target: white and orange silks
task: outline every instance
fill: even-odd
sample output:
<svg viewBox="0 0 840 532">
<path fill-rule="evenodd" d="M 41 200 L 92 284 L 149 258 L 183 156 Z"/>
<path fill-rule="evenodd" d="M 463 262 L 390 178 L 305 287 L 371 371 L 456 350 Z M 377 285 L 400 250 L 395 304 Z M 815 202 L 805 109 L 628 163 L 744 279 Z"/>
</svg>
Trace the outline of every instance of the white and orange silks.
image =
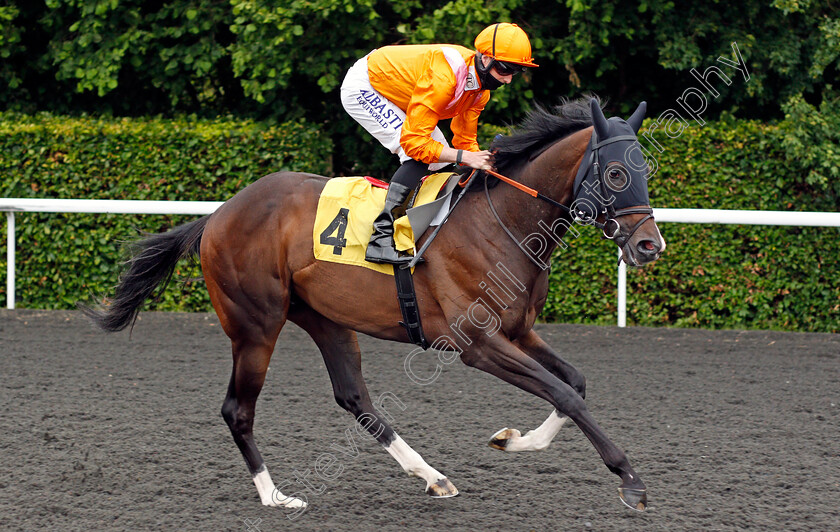
<svg viewBox="0 0 840 532">
<path fill-rule="evenodd" d="M 361 59 L 349 70 L 341 87 L 341 99 L 345 110 L 390 151 L 398 155 L 401 162 L 412 159 L 429 164 L 432 171 L 446 165 L 438 162 L 443 147 L 449 145 L 437 125 L 440 120 L 451 118 L 452 144 L 456 149 L 479 151 L 477 140 L 477 120 L 490 98 L 489 91 L 482 91 L 475 73 L 475 51 L 456 45 L 401 45 L 379 48 Z"/>
</svg>

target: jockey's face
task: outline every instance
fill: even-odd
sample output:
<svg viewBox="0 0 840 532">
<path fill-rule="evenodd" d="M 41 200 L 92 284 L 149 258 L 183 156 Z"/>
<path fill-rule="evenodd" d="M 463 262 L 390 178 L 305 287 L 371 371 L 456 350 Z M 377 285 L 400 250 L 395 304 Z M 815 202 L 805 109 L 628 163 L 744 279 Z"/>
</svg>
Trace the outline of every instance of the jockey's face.
<svg viewBox="0 0 840 532">
<path fill-rule="evenodd" d="M 513 74 L 502 75 L 498 72 L 496 68 L 492 68 L 489 73 L 497 80 L 504 84 L 510 84 L 513 78 Z M 482 56 L 481 60 L 485 68 L 494 60 L 487 56 Z"/>
</svg>

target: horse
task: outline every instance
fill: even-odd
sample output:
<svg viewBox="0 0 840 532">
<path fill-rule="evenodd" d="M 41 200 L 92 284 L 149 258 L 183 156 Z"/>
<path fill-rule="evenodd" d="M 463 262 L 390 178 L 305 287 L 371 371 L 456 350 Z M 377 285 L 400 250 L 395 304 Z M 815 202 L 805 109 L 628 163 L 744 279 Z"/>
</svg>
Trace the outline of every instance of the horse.
<svg viewBox="0 0 840 532">
<path fill-rule="evenodd" d="M 647 489 L 622 450 L 613 443 L 586 408 L 586 378 L 534 332 L 533 326 L 546 300 L 550 255 L 573 224 L 597 226 L 621 248 L 623 260 L 636 267 L 658 260 L 666 245 L 652 217 L 647 190 L 648 164 L 641 156 L 636 136 L 647 108 L 643 101 L 629 119 L 605 118 L 598 99 L 565 100 L 551 111 L 538 106 L 510 135 L 493 141 L 498 179 L 482 173 L 483 188 L 466 193 L 413 273 L 423 327 L 435 350 L 451 352 L 468 366 L 484 371 L 547 401 L 554 409 L 542 425 L 524 435 L 516 429 L 503 429 L 492 435 L 490 446 L 504 452 L 543 450 L 570 418 L 592 443 L 607 467 L 620 478 L 619 497 L 626 506 L 643 512 L 647 504 Z M 329 178 L 308 173 L 280 172 L 266 175 L 237 193 L 211 214 L 161 233 L 139 239 L 109 302 L 85 311 L 105 331 L 119 331 L 135 323 L 141 304 L 167 286 L 179 259 L 198 256 L 212 305 L 232 347 L 233 368 L 221 412 L 246 463 L 263 505 L 306 509 L 305 496 L 286 496 L 275 486 L 255 442 L 253 430 L 255 408 L 278 336 L 287 320 L 297 324 L 312 337 L 323 357 L 338 405 L 352 414 L 408 474 L 426 481 L 425 493 L 440 498 L 458 495 L 457 487 L 404 441 L 372 404 L 362 373 L 357 333 L 398 342 L 409 342 L 407 331 L 401 325 L 396 289 L 390 276 L 362 267 L 315 260 L 313 253 L 313 225 L 320 192 Z"/>
</svg>

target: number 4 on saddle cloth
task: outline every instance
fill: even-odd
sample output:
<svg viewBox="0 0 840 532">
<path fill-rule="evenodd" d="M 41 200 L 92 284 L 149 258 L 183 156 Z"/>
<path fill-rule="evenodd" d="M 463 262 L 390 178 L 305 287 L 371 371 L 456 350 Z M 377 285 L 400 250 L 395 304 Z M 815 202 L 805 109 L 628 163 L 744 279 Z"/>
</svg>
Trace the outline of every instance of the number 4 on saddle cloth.
<svg viewBox="0 0 840 532">
<path fill-rule="evenodd" d="M 361 266 L 389 275 L 394 275 L 394 267 L 389 264 L 375 264 L 365 260 L 365 252 L 372 233 L 374 220 L 383 208 L 387 192 L 384 183 L 372 178 L 356 177 L 331 178 L 322 192 L 319 200 L 313 232 L 313 244 L 314 256 L 318 260 Z M 415 240 L 425 232 L 428 227 L 439 224 L 448 209 L 450 197 L 458 181 L 458 174 L 446 172 L 431 175 L 425 178 L 419 190 L 410 201 L 411 206 L 405 215 L 395 220 L 394 238 L 397 251 L 407 251 L 415 249 Z"/>
</svg>

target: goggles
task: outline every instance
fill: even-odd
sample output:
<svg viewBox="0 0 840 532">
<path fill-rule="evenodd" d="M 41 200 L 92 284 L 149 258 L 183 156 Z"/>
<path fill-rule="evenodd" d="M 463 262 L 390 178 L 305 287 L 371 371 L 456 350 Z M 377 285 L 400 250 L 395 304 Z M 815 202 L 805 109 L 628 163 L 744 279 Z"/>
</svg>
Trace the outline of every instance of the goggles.
<svg viewBox="0 0 840 532">
<path fill-rule="evenodd" d="M 524 66 L 514 63 L 506 62 L 502 61 L 494 60 L 491 66 L 496 69 L 499 74 L 504 76 L 509 75 L 513 75 L 518 74 L 524 72 L 525 68 Z"/>
</svg>

